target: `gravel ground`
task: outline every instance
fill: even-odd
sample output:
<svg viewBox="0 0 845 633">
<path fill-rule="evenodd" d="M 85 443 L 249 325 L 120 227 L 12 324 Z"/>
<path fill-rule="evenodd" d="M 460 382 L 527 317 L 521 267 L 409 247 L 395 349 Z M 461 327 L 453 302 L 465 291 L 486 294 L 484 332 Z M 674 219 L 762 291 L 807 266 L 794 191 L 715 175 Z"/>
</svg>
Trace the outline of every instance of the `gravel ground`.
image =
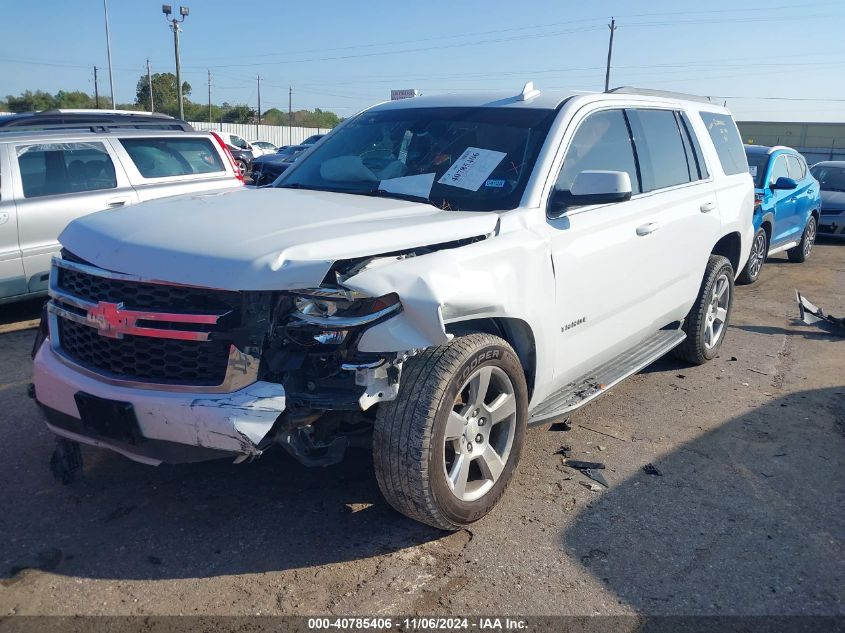
<svg viewBox="0 0 845 633">
<path fill-rule="evenodd" d="M 367 453 L 354 451 L 342 465 L 309 471 L 279 451 L 250 464 L 211 463 L 150 468 L 100 450 L 86 449 L 84 480 L 66 487 L 54 482 L 46 465 L 54 444 L 33 402 L 26 397 L 33 330 L 16 331 L 13 324 L 37 317 L 38 303 L 0 307 L 0 434 L 0 614 L 577 614 L 845 615 L 845 340 L 795 322 L 794 287 L 833 314 L 845 315 L 845 244 L 822 243 L 802 266 L 777 256 L 767 264 L 757 285 L 738 288 L 732 325 L 720 357 L 700 368 L 663 359 L 574 415 L 570 432 L 530 429 L 518 474 L 498 509 L 470 529 L 449 535 L 409 521 L 392 511 L 380 497 Z M 555 450 L 563 444 L 572 446 L 574 457 L 605 462 L 610 488 L 599 493 L 588 490 L 585 476 L 564 466 Z M 662 474 L 648 475 L 641 468 L 650 462 Z"/>
</svg>

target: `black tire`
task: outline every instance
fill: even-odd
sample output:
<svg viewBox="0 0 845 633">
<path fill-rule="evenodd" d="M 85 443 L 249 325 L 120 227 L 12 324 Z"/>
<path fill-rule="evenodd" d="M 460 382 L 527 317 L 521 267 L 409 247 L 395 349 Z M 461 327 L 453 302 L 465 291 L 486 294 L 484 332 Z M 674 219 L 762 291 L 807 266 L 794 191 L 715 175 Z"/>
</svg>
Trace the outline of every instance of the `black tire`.
<svg viewBox="0 0 845 633">
<path fill-rule="evenodd" d="M 808 259 L 815 241 L 817 233 L 817 224 L 815 216 L 811 215 L 802 234 L 801 240 L 797 246 L 787 251 L 787 254 L 790 261 L 796 263 L 803 263 Z"/>
<path fill-rule="evenodd" d="M 768 237 L 764 229 L 760 228 L 756 233 L 753 241 L 748 261 L 737 279 L 737 283 L 744 284 L 752 284 L 758 280 L 768 251 Z"/>
<path fill-rule="evenodd" d="M 472 523 L 489 513 L 503 495 L 518 463 L 527 423 L 527 388 L 523 368 L 511 346 L 501 338 L 490 334 L 477 333 L 456 337 L 445 345 L 429 349 L 405 362 L 397 399 L 379 405 L 374 431 L 373 442 L 375 474 L 384 497 L 395 509 L 411 518 L 443 530 L 455 530 Z M 509 452 L 497 480 L 491 477 L 492 487 L 477 500 L 466 501 L 457 497 L 448 483 L 446 435 L 447 420 L 455 413 L 456 399 L 466 391 L 460 391 L 469 378 L 489 366 L 501 376 L 500 369 L 509 380 L 515 400 L 515 412 L 508 416 L 507 426 L 511 440 Z M 491 421 L 487 432 L 492 446 L 493 429 L 500 427 Z"/>
<path fill-rule="evenodd" d="M 674 353 L 676 357 L 694 364 L 703 364 L 716 356 L 724 340 L 728 328 L 734 293 L 734 270 L 729 260 L 723 256 L 711 255 L 709 259 L 697 298 L 684 323 L 683 329 L 687 336 L 683 343 L 674 349 Z M 720 279 L 726 279 L 728 293 L 726 310 L 718 336 L 712 344 L 707 344 L 708 320 L 711 314 L 715 286 Z"/>
</svg>

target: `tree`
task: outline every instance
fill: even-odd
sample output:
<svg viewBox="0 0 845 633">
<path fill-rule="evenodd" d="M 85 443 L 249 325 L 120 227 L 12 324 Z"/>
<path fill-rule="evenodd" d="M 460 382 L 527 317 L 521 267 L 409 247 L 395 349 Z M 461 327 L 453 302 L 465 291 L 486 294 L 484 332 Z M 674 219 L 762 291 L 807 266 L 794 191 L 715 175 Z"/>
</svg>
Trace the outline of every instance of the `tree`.
<svg viewBox="0 0 845 633">
<path fill-rule="evenodd" d="M 287 114 L 276 108 L 271 108 L 262 113 L 262 124 L 280 126 L 287 124 Z"/>
<path fill-rule="evenodd" d="M 245 105 L 236 105 L 225 111 L 222 116 L 222 121 L 228 123 L 253 123 L 256 115 L 255 110 Z"/>
<path fill-rule="evenodd" d="M 179 105 L 176 78 L 173 73 L 154 73 L 152 77 L 152 88 L 155 111 L 175 116 L 179 116 Z M 140 75 L 136 88 L 136 97 L 135 104 L 144 110 L 150 111 L 149 87 L 147 75 Z M 187 82 L 182 82 L 183 99 L 191 93 L 191 85 Z"/>
<path fill-rule="evenodd" d="M 56 107 L 56 99 L 50 94 L 40 90 L 33 91 L 27 90 L 19 96 L 7 95 L 6 100 L 10 112 L 28 112 L 52 109 Z"/>
<path fill-rule="evenodd" d="M 93 97 L 85 92 L 79 91 L 68 91 L 60 90 L 54 97 L 56 107 L 61 108 L 75 109 L 84 108 L 95 108 L 95 103 Z"/>
</svg>

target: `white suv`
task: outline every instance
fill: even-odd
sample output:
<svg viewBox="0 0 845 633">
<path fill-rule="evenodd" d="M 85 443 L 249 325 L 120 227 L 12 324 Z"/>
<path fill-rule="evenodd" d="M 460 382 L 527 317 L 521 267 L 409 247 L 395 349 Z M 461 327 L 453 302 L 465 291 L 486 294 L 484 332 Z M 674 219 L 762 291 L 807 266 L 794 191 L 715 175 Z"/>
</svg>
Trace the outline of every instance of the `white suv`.
<svg viewBox="0 0 845 633">
<path fill-rule="evenodd" d="M 243 179 L 222 143 L 206 132 L 106 128 L 96 124 L 95 131 L 18 131 L 13 127 L 0 134 L 0 304 L 46 294 L 52 257 L 61 251 L 57 236 L 71 220 L 97 211 L 122 207 L 153 199 L 194 192 L 242 187 Z"/>
<path fill-rule="evenodd" d="M 735 275 L 745 264 L 752 238 L 753 186 L 736 126 L 727 110 L 704 100 L 629 89 L 600 94 L 542 95 L 529 84 L 520 95 L 426 97 L 380 104 L 346 121 L 270 188 L 151 203 L 75 221 L 61 236 L 65 257 L 54 261 L 48 319 L 34 361 L 34 392 L 52 431 L 61 437 L 53 461 L 57 475 L 69 480 L 80 465 L 77 441 L 100 446 L 145 463 L 197 461 L 226 455 L 240 463 L 278 444 L 309 466 L 336 463 L 351 444 L 372 446 L 377 479 L 388 502 L 410 517 L 447 530 L 466 525 L 489 513 L 514 475 L 527 425 L 545 423 L 584 404 L 671 350 L 694 364 L 714 358 L 728 329 Z"/>
</svg>

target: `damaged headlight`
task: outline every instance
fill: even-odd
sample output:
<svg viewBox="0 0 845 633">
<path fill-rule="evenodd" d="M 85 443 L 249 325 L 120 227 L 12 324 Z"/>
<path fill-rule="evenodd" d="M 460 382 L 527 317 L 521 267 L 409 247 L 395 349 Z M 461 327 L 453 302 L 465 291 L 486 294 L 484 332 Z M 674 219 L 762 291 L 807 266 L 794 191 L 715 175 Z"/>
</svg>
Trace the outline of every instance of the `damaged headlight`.
<svg viewBox="0 0 845 633">
<path fill-rule="evenodd" d="M 332 329 L 346 329 L 365 325 L 376 321 L 400 310 L 401 306 L 398 295 L 394 293 L 374 298 L 340 288 L 320 288 L 295 291 L 294 305 L 295 309 L 293 316 L 304 322 Z"/>
</svg>

